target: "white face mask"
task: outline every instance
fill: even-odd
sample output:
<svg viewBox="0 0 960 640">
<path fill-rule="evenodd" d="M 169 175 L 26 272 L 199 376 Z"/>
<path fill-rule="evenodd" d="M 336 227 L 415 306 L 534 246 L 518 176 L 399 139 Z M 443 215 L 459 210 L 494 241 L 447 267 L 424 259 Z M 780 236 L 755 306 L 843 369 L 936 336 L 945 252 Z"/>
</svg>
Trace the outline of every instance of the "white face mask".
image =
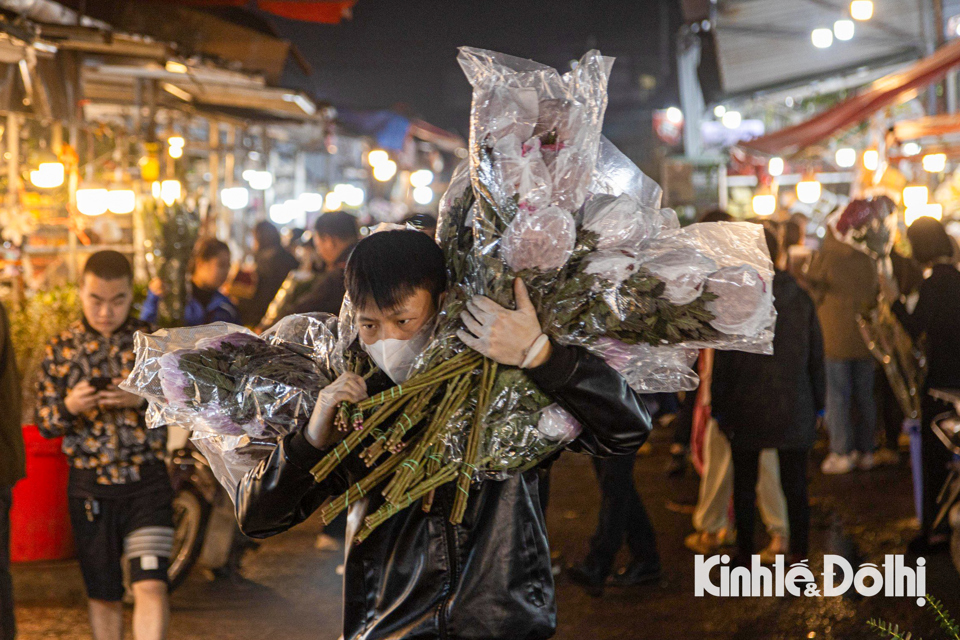
<svg viewBox="0 0 960 640">
<path fill-rule="evenodd" d="M 432 322 L 429 326 L 422 329 L 412 338 L 407 340 L 393 339 L 383 339 L 369 345 L 360 340 L 360 345 L 370 356 L 381 370 L 396 384 L 402 384 L 409 379 L 417 359 L 429 342 L 432 334 Z"/>
</svg>

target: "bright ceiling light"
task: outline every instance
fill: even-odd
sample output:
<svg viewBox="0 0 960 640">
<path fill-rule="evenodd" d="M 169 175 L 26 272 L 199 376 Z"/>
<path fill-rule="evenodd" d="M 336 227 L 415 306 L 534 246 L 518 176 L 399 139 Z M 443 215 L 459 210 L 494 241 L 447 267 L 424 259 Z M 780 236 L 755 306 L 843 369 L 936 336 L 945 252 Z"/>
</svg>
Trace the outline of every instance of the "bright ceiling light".
<svg viewBox="0 0 960 640">
<path fill-rule="evenodd" d="M 742 117 L 739 111 L 728 110 L 723 114 L 721 121 L 724 126 L 731 129 L 736 129 L 740 127 L 742 121 Z"/>
<path fill-rule="evenodd" d="M 258 190 L 265 190 L 270 189 L 273 184 L 273 175 L 268 171 L 255 171 L 245 171 L 243 174 L 244 179 L 246 179 L 251 189 Z"/>
<path fill-rule="evenodd" d="M 269 217 L 271 221 L 279 225 L 285 225 L 290 223 L 296 218 L 297 212 L 296 208 L 289 206 L 289 201 L 282 203 L 277 203 L 270 206 L 269 211 Z"/>
<path fill-rule="evenodd" d="M 856 163 L 856 157 L 857 155 L 855 149 L 851 148 L 841 148 L 836 151 L 835 160 L 837 165 L 842 168 L 848 168 L 853 167 Z"/>
<path fill-rule="evenodd" d="M 683 122 L 683 112 L 677 107 L 672 106 L 666 109 L 666 118 L 670 123 L 678 125 Z"/>
<path fill-rule="evenodd" d="M 833 28 L 833 33 L 837 40 L 844 41 L 848 41 L 853 38 L 855 31 L 855 24 L 852 20 L 844 19 L 835 21 Z"/>
<path fill-rule="evenodd" d="M 339 210 L 342 205 L 342 200 L 338 194 L 334 191 L 331 191 L 326 194 L 324 201 L 324 208 L 329 211 Z"/>
<path fill-rule="evenodd" d="M 170 146 L 168 149 L 168 153 L 170 157 L 174 159 L 178 159 L 182 157 L 185 149 L 181 146 Z"/>
<path fill-rule="evenodd" d="M 172 136 L 167 139 L 169 146 L 174 147 L 183 147 L 185 144 L 185 139 L 180 136 Z"/>
<path fill-rule="evenodd" d="M 922 165 L 924 170 L 931 173 L 939 173 L 944 171 L 946 166 L 946 154 L 942 153 L 937 153 L 935 154 L 928 154 L 922 157 Z"/>
<path fill-rule="evenodd" d="M 298 198 L 305 211 L 309 213 L 319 212 L 323 208 L 324 202 L 324 196 L 318 193 L 307 192 L 309 193 L 302 193 Z"/>
<path fill-rule="evenodd" d="M 107 195 L 107 201 L 108 209 L 111 213 L 118 214 L 130 214 L 136 209 L 136 194 L 133 190 L 127 189 L 117 189 L 115 190 L 110 190 Z"/>
<path fill-rule="evenodd" d="M 811 39 L 814 46 L 822 49 L 829 48 L 833 42 L 833 30 L 826 28 L 816 28 L 811 33 Z"/>
<path fill-rule="evenodd" d="M 413 198 L 416 203 L 420 205 L 428 205 L 432 202 L 434 195 L 433 190 L 428 186 L 423 186 L 421 187 L 416 187 L 413 191 Z"/>
<path fill-rule="evenodd" d="M 768 173 L 772 176 L 777 177 L 782 175 L 784 170 L 784 160 L 780 157 L 774 157 L 769 160 L 768 165 Z"/>
<path fill-rule="evenodd" d="M 376 167 L 390 160 L 386 151 L 380 149 L 376 149 L 369 152 L 367 157 L 369 165 L 372 167 Z"/>
<path fill-rule="evenodd" d="M 381 182 L 389 181 L 395 175 L 397 170 L 397 166 L 395 162 L 391 160 L 387 160 L 376 165 L 374 165 L 373 174 L 375 179 Z"/>
<path fill-rule="evenodd" d="M 874 149 L 869 149 L 863 152 L 862 160 L 864 168 L 870 171 L 876 171 L 879 165 L 879 152 Z"/>
<path fill-rule="evenodd" d="M 928 203 L 929 197 L 929 192 L 927 186 L 908 186 L 903 189 L 902 196 L 902 200 L 905 207 L 915 207 L 925 205 Z"/>
<path fill-rule="evenodd" d="M 64 165 L 59 162 L 49 162 L 47 163 L 41 163 L 37 170 L 30 171 L 30 181 L 35 187 L 47 189 L 63 186 L 65 175 Z"/>
<path fill-rule="evenodd" d="M 797 197 L 800 202 L 807 204 L 811 204 L 815 203 L 820 199 L 821 193 L 821 183 L 816 180 L 804 180 L 797 183 L 796 188 Z"/>
<path fill-rule="evenodd" d="M 906 156 L 913 156 L 919 154 L 921 150 L 921 146 L 915 142 L 908 142 L 903 144 L 901 148 L 902 153 Z"/>
<path fill-rule="evenodd" d="M 224 206 L 229 209 L 235 211 L 243 209 L 249 205 L 250 197 L 249 190 L 244 187 L 230 187 L 221 190 L 221 201 Z"/>
<path fill-rule="evenodd" d="M 165 65 L 165 71 L 172 73 L 186 74 L 188 71 L 188 67 L 181 63 L 173 61 L 167 61 Z"/>
<path fill-rule="evenodd" d="M 358 207 L 362 205 L 365 198 L 365 193 L 363 189 L 352 185 L 349 190 L 342 198 L 344 204 L 350 207 Z"/>
<path fill-rule="evenodd" d="M 715 106 L 713 111 L 715 118 L 722 118 L 726 111 L 726 107 L 721 104 Z"/>
<path fill-rule="evenodd" d="M 776 210 L 776 197 L 771 194 L 763 194 L 759 195 L 755 195 L 752 200 L 753 211 L 756 215 L 765 217 L 773 214 Z"/>
<path fill-rule="evenodd" d="M 161 182 L 160 197 L 163 202 L 168 206 L 171 206 L 181 198 L 182 192 L 182 184 L 177 180 L 165 180 Z"/>
<path fill-rule="evenodd" d="M 920 218 L 925 217 L 929 217 L 938 220 L 942 220 L 943 214 L 943 208 L 941 204 L 932 204 L 926 203 L 921 205 L 909 206 L 905 209 L 904 218 L 906 226 L 909 227 Z"/>
<path fill-rule="evenodd" d="M 434 181 L 434 176 L 433 172 L 427 169 L 421 169 L 410 174 L 410 182 L 413 187 L 422 187 L 430 185 Z"/>
<path fill-rule="evenodd" d="M 108 208 L 108 193 L 107 189 L 96 188 L 98 189 L 78 189 L 76 192 L 76 205 L 79 212 L 84 215 L 91 216 L 98 216 L 107 212 Z"/>
<path fill-rule="evenodd" d="M 864 21 L 869 20 L 873 16 L 874 6 L 872 0 L 854 0 L 850 5 L 850 14 L 855 20 Z"/>
</svg>

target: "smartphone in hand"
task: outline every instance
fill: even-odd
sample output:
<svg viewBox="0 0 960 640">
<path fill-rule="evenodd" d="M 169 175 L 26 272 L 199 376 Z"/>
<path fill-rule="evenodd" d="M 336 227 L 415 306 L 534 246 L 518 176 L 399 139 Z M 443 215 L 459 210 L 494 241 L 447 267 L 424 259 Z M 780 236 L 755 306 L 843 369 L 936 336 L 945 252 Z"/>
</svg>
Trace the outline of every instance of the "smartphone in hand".
<svg viewBox="0 0 960 640">
<path fill-rule="evenodd" d="M 103 391 L 110 387 L 113 383 L 112 377 L 107 376 L 99 376 L 95 377 L 92 377 L 88 380 L 92 387 L 98 391 Z"/>
</svg>

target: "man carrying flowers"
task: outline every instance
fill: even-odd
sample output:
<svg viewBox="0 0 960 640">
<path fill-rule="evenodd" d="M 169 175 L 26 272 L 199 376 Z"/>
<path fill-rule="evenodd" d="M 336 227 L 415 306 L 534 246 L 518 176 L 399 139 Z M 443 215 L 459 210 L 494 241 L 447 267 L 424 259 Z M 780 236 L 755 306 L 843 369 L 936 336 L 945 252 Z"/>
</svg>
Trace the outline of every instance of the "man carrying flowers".
<svg viewBox="0 0 960 640">
<path fill-rule="evenodd" d="M 457 483 L 442 484 L 433 492 L 429 512 L 416 503 L 390 518 L 349 550 L 345 574 L 344 637 L 349 639 L 414 638 L 549 638 L 555 633 L 556 609 L 545 522 L 538 496 L 535 468 L 500 480 L 486 480 L 473 487 L 460 525 L 450 523 Z M 443 252 L 428 236 L 414 231 L 385 231 L 360 241 L 346 265 L 346 288 L 356 311 L 359 335 L 352 348 L 364 351 L 380 369 L 366 380 L 348 371 L 321 392 L 309 426 L 284 438 L 273 454 L 245 477 L 237 494 L 237 513 L 245 534 L 263 538 L 293 527 L 316 511 L 327 499 L 342 494 L 366 472 L 359 464 L 353 474 L 350 458 L 317 484 L 310 471 L 344 436 L 333 425 L 341 402 L 357 403 L 408 378 L 417 355 L 426 345 L 447 287 Z M 482 296 L 473 297 L 462 316 L 465 328 L 459 335 L 465 344 L 502 366 L 520 367 L 542 391 L 576 417 L 584 429 L 569 448 L 596 455 L 628 454 L 638 449 L 650 431 L 650 420 L 638 396 L 613 368 L 581 347 L 564 346 L 546 339 L 522 280 L 515 281 L 516 309 L 510 310 Z M 384 505 L 384 497 L 375 491 L 349 506 L 352 527 Z"/>
</svg>

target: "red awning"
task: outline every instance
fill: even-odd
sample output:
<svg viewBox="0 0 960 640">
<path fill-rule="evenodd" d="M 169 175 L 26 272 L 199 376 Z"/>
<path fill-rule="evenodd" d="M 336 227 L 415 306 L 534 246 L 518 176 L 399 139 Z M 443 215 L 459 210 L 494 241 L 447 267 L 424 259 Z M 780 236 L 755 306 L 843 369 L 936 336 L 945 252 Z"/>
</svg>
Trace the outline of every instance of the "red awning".
<svg viewBox="0 0 960 640">
<path fill-rule="evenodd" d="M 352 15 L 352 9 L 358 0 L 256 0 L 256 7 L 268 13 L 281 17 L 295 20 L 328 24 L 338 24 L 344 19 L 350 19 Z M 177 4 L 199 7 L 244 7 L 252 5 L 250 0 L 174 0 Z"/>
<path fill-rule="evenodd" d="M 930 56 L 919 61 L 904 71 L 891 74 L 874 82 L 856 95 L 801 123 L 739 144 L 745 149 L 773 155 L 791 155 L 837 132 L 863 121 L 879 110 L 895 102 L 906 93 L 926 86 L 941 79 L 948 70 L 960 64 L 960 39 L 944 46 Z"/>
</svg>

